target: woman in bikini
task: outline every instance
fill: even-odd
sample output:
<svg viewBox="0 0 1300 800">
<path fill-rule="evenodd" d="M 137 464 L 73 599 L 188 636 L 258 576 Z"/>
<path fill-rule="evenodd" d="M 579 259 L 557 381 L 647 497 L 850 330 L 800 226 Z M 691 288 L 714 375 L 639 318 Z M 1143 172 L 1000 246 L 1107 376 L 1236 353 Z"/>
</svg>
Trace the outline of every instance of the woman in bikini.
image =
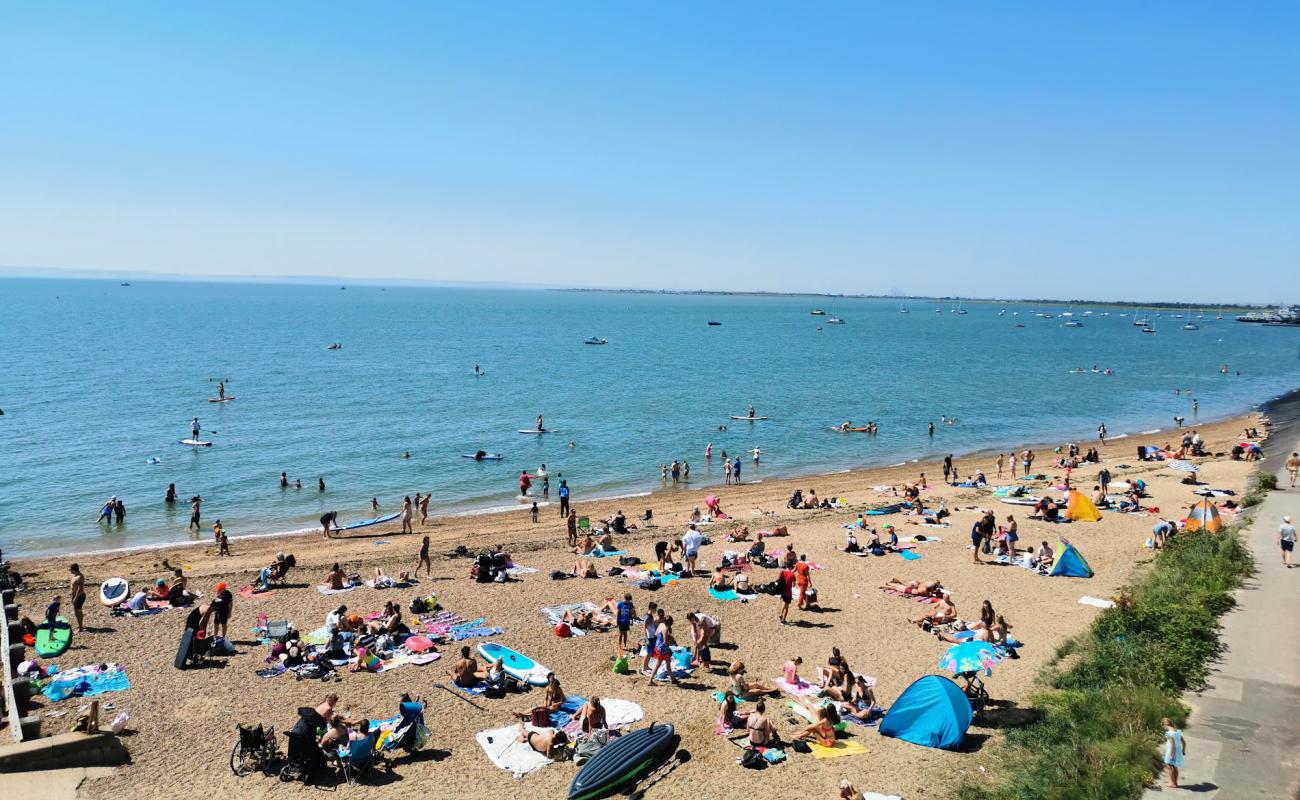
<svg viewBox="0 0 1300 800">
<path fill-rule="evenodd" d="M 731 690 L 737 698 L 747 699 L 762 695 L 775 693 L 779 690 L 773 683 L 761 681 L 748 681 L 745 676 L 747 671 L 743 661 L 737 660 L 728 669 L 728 673 L 731 684 Z"/>
</svg>

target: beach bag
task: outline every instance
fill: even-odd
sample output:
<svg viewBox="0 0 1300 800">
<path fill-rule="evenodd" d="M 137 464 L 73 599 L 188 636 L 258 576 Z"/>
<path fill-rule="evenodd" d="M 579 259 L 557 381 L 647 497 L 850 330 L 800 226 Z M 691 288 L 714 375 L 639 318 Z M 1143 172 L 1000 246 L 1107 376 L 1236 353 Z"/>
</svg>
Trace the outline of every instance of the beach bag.
<svg viewBox="0 0 1300 800">
<path fill-rule="evenodd" d="M 983 554 L 987 555 L 990 554 L 990 542 L 989 537 L 984 537 L 981 548 Z"/>
<path fill-rule="evenodd" d="M 617 657 L 613 663 L 612 672 L 615 674 L 630 674 L 630 668 L 629 661 L 626 655 Z"/>
<path fill-rule="evenodd" d="M 125 729 L 129 721 L 129 714 L 125 711 L 121 711 L 114 719 L 111 724 L 111 731 L 115 734 L 121 734 Z"/>
<path fill-rule="evenodd" d="M 638 585 L 638 588 L 647 591 L 656 591 L 662 586 L 659 580 L 652 577 L 644 578 Z"/>
<path fill-rule="evenodd" d="M 619 576 L 623 574 L 623 569 L 620 567 L 611 567 L 608 572 L 608 576 L 614 577 Z"/>
<path fill-rule="evenodd" d="M 791 747 L 795 752 L 807 754 L 807 753 L 811 753 L 811 749 L 808 743 L 802 740 L 796 740 L 791 743 Z"/>
<path fill-rule="evenodd" d="M 531 710 L 529 718 L 529 722 L 532 726 L 542 728 L 551 727 L 550 716 L 548 709 L 544 707 L 536 707 Z"/>
<path fill-rule="evenodd" d="M 619 557 L 619 564 L 622 566 L 635 566 L 641 564 L 642 562 L 640 558 L 636 556 L 632 556 L 628 555 Z"/>
<path fill-rule="evenodd" d="M 550 578 L 553 580 L 563 580 L 572 577 L 570 574 L 557 570 L 550 572 Z"/>
<path fill-rule="evenodd" d="M 760 770 L 767 767 L 767 763 L 761 752 L 756 749 L 746 749 L 739 762 L 743 768 Z"/>
</svg>

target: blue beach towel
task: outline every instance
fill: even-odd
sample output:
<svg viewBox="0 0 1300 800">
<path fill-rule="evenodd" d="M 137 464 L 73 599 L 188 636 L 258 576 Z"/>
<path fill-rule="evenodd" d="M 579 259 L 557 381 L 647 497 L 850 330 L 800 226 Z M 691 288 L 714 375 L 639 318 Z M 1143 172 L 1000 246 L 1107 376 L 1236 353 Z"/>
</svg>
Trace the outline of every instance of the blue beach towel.
<svg viewBox="0 0 1300 800">
<path fill-rule="evenodd" d="M 561 729 L 567 726 L 572 720 L 574 715 L 588 700 L 583 697 L 568 695 L 557 711 L 551 712 L 550 719 L 552 726 L 557 729 Z"/>
<path fill-rule="evenodd" d="M 115 670 L 104 673 L 84 675 L 64 680 L 54 679 L 42 689 L 42 693 L 53 702 L 58 702 L 69 697 L 91 697 L 112 692 L 125 691 L 131 687 L 125 671 Z"/>
<path fill-rule="evenodd" d="M 724 601 L 738 600 L 740 596 L 737 592 L 731 589 L 724 590 L 720 590 L 715 587 L 710 586 L 708 592 L 713 598 Z"/>
<path fill-rule="evenodd" d="M 901 550 L 897 553 L 906 560 L 914 560 L 921 559 L 922 555 L 911 550 Z"/>
<path fill-rule="evenodd" d="M 597 547 L 592 553 L 592 555 L 598 558 L 603 557 L 609 557 L 626 555 L 627 551 L 623 550 L 603 550 Z"/>
</svg>

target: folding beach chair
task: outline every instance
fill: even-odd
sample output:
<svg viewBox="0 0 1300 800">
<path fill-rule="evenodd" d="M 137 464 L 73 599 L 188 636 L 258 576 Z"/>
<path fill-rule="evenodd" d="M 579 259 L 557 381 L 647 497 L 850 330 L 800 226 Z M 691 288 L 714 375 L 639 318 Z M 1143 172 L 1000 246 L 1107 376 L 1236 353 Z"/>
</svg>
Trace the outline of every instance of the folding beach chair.
<svg viewBox="0 0 1300 800">
<path fill-rule="evenodd" d="M 346 752 L 340 752 L 340 768 L 348 784 L 353 786 L 359 781 L 360 777 L 373 771 L 377 764 L 384 763 L 382 756 L 376 752 L 377 733 L 373 731 L 363 739 L 351 741 Z"/>
</svg>

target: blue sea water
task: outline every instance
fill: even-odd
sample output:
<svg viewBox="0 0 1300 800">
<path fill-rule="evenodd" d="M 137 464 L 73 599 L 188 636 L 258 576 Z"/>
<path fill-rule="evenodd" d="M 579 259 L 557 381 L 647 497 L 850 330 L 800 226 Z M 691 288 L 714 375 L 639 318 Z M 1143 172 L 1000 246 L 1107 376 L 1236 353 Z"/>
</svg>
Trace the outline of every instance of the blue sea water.
<svg viewBox="0 0 1300 800">
<path fill-rule="evenodd" d="M 0 547 L 12 555 L 80 551 L 187 542 L 188 497 L 203 495 L 205 528 L 218 517 L 233 537 L 310 528 L 325 510 L 337 509 L 343 522 L 371 517 L 370 499 L 395 512 L 403 495 L 432 492 L 431 512 L 446 513 L 515 506 L 517 475 L 543 464 L 569 481 L 578 505 L 585 498 L 642 492 L 659 486 L 659 464 L 689 460 L 695 486 L 720 482 L 719 452 L 764 451 L 760 470 L 743 455 L 747 479 L 892 463 L 933 454 L 1092 436 L 1101 421 L 1114 433 L 1170 427 L 1174 414 L 1193 419 L 1190 401 L 1174 388 L 1193 388 L 1202 420 L 1238 413 L 1300 384 L 1299 331 L 1218 321 L 1210 308 L 1197 331 L 1181 331 L 1182 320 L 1153 316 L 1160 333 L 1144 336 L 1119 309 L 1075 307 L 1082 329 L 1033 316 L 1029 305 L 967 304 L 965 316 L 928 303 L 857 299 L 610 294 L 548 291 L 165 282 L 13 279 L 0 281 L 0 466 Z M 99 508 L 111 494 L 123 498 L 128 514 L 122 526 L 96 524 Z M 215 445 L 196 450 L 179 445 L 196 414 Z M 878 436 L 833 433 L 828 427 L 846 420 L 879 422 Z M 460 456 L 478 449 L 505 454 L 501 462 L 476 463 Z M 520 435 L 540 413 L 555 434 Z M 218 378 L 226 378 L 230 404 L 210 404 Z M 731 421 L 752 403 L 769 422 Z M 927 437 L 926 423 L 943 415 L 960 420 Z M 839 326 L 808 313 L 817 304 L 847 321 Z M 183 502 L 169 508 L 162 497 L 173 481 Z M 304 489 L 279 489 L 282 469 Z M 1113 367 L 1114 377 L 1069 370 Z M 591 334 L 609 338 L 606 346 L 583 345 Z M 711 468 L 702 456 L 709 441 L 716 451 Z"/>
</svg>

